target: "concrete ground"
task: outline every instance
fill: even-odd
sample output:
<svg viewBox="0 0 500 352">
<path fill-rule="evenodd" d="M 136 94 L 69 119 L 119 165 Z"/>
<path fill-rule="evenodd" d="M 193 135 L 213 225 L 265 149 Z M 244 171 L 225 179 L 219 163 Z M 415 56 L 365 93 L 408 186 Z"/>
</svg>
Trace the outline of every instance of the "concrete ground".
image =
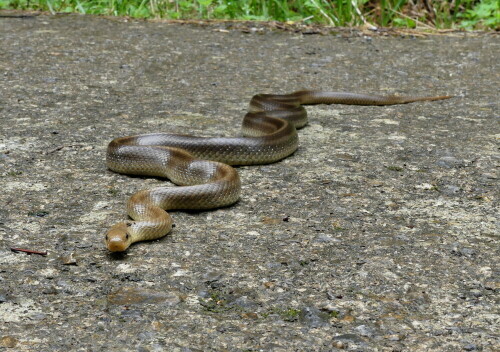
<svg viewBox="0 0 500 352">
<path fill-rule="evenodd" d="M 350 351 L 498 351 L 499 181 L 499 37 L 494 35 L 471 36 L 461 32 L 449 35 L 369 37 L 353 30 L 319 36 L 260 28 L 233 29 L 231 24 L 204 26 L 114 20 L 84 16 L 43 16 L 0 20 L 0 351 Z M 125 217 L 125 201 L 136 191 L 168 182 L 163 180 L 114 174 L 105 168 L 106 143 L 118 136 L 161 131 L 199 135 L 236 136 L 250 98 L 257 93 L 289 93 L 303 88 L 388 94 L 455 95 L 451 100 L 386 107 L 325 106 L 307 107 L 311 123 L 300 132 L 300 148 L 295 154 L 276 164 L 238 168 L 243 182 L 242 198 L 234 207 L 196 213 L 174 212 L 175 230 L 162 240 L 136 244 L 123 256 L 109 255 L 102 240 L 107 227 Z M 10 251 L 17 247 L 49 253 L 45 256 Z"/>
</svg>

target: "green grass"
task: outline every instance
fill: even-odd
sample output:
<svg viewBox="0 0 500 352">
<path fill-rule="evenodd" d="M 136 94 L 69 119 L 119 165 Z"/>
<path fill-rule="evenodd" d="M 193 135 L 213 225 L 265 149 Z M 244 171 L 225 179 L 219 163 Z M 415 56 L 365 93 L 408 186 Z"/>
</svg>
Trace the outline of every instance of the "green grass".
<svg viewBox="0 0 500 352">
<path fill-rule="evenodd" d="M 273 20 L 287 22 L 317 23 L 338 26 L 357 26 L 367 23 L 377 26 L 392 26 L 410 28 L 431 28 L 500 29 L 500 0 L 437 0 L 425 2 L 421 0 L 273 0 L 266 1 L 258 0 L 94 0 L 86 1 L 70 0 L 0 0 L 0 9 L 35 10 L 47 11 L 52 13 L 65 12 L 119 16 L 128 16 L 136 18 L 199 19 L 227 19 L 269 21 Z"/>
</svg>

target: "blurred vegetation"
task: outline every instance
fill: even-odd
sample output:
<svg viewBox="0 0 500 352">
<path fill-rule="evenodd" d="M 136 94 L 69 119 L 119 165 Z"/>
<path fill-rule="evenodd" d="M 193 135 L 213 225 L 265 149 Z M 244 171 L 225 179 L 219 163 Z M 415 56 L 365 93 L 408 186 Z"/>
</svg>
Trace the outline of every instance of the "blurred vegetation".
<svg viewBox="0 0 500 352">
<path fill-rule="evenodd" d="M 390 26 L 412 28 L 432 28 L 441 29 L 454 28 L 498 30 L 500 26 L 500 0 L 333 0 L 271 0 L 267 1 L 255 0 L 112 0 L 0 0 L 0 9 L 33 10 L 47 11 L 52 13 L 69 12 L 118 16 L 129 16 L 135 18 L 198 19 L 228 19 L 266 21 L 299 22 L 307 24 L 316 23 L 338 26 L 356 26 L 366 24 L 386 27 Z"/>
</svg>

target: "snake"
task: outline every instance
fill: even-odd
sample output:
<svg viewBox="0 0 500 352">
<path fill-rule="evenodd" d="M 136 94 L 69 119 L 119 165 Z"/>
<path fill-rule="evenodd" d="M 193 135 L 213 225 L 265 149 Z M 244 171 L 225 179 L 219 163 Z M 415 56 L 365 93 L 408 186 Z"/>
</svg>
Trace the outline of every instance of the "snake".
<svg viewBox="0 0 500 352">
<path fill-rule="evenodd" d="M 422 97 L 393 95 L 389 96 L 342 92 L 303 90 L 288 94 L 258 94 L 252 97 L 248 112 L 243 119 L 241 137 L 204 137 L 164 133 L 155 133 L 115 138 L 108 145 L 106 158 L 107 166 L 111 171 L 122 174 L 148 176 L 166 178 L 179 187 L 165 186 L 139 191 L 130 197 L 126 206 L 129 220 L 122 221 L 112 226 L 105 235 L 105 244 L 110 252 L 125 252 L 133 242 L 158 239 L 168 234 L 174 225 L 168 210 L 196 210 L 213 209 L 232 205 L 240 199 L 241 183 L 237 170 L 231 166 L 274 163 L 287 157 L 294 153 L 298 147 L 298 137 L 297 130 L 305 126 L 308 120 L 304 105 L 325 104 L 369 105 L 381 106 L 447 99 L 452 96 L 430 96 Z"/>
</svg>

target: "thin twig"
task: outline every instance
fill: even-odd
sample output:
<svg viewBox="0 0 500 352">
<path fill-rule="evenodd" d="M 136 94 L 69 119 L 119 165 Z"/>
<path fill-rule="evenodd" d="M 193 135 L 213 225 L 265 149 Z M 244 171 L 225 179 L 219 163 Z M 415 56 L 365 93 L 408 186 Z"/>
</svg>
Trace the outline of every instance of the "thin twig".
<svg viewBox="0 0 500 352">
<path fill-rule="evenodd" d="M 35 254 L 43 256 L 45 256 L 49 253 L 46 251 L 41 251 L 26 249 L 20 248 L 16 248 L 10 247 L 11 251 L 16 253 L 21 252 L 29 254 L 27 255 Z"/>
<path fill-rule="evenodd" d="M 45 152 L 45 154 L 51 154 L 64 148 L 71 147 L 81 147 L 85 145 L 83 144 L 69 144 L 67 145 L 61 145 L 50 150 Z"/>
</svg>

